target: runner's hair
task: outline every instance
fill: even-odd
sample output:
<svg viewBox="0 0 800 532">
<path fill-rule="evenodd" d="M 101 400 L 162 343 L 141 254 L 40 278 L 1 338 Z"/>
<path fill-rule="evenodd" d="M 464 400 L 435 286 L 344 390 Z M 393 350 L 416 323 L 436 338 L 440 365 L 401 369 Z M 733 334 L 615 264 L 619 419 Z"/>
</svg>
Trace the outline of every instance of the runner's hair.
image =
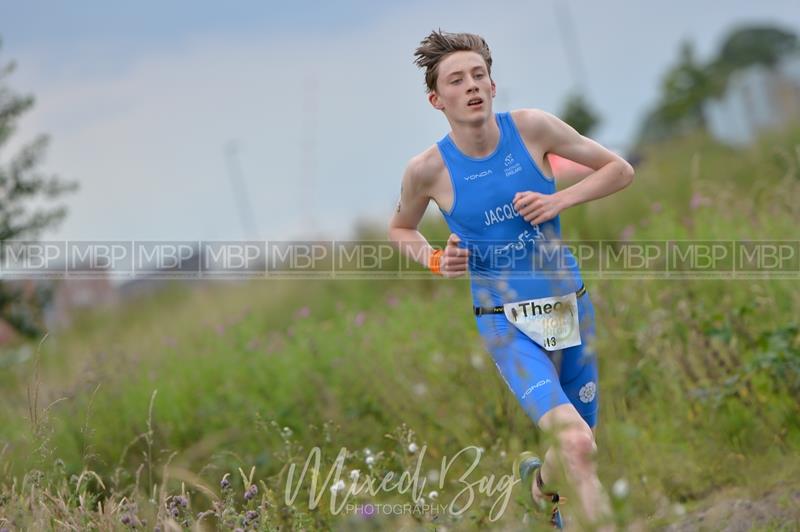
<svg viewBox="0 0 800 532">
<path fill-rule="evenodd" d="M 484 58 L 490 78 L 492 62 L 491 53 L 487 43 L 481 36 L 470 33 L 453 33 L 445 32 L 440 29 L 437 31 L 433 31 L 421 41 L 419 46 L 414 53 L 415 59 L 414 63 L 420 68 L 425 68 L 425 81 L 428 93 L 435 90 L 438 77 L 438 65 L 449 54 L 459 51 L 471 51 L 479 54 Z"/>
</svg>

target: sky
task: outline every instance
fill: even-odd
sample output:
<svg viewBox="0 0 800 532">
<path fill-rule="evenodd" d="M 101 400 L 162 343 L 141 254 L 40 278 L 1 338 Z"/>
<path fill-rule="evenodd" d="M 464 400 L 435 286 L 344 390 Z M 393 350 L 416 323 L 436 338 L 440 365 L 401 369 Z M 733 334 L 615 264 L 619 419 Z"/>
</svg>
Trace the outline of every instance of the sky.
<svg viewBox="0 0 800 532">
<path fill-rule="evenodd" d="M 487 39 L 493 54 L 493 78 L 497 84 L 496 112 L 528 106 L 558 114 L 569 92 L 580 86 L 603 120 L 592 138 L 621 153 L 634 137 L 644 113 L 657 101 L 662 74 L 676 61 L 680 41 L 691 39 L 702 61 L 713 56 L 726 33 L 741 23 L 775 24 L 800 33 L 800 8 L 795 0 L 753 0 L 647 2 L 618 0 L 595 2 L 574 0 L 394 2 L 355 1 L 237 2 L 57 2 L 0 0 L 0 65 L 14 59 L 18 69 L 4 82 L 17 92 L 36 96 L 36 106 L 23 117 L 11 142 L 0 151 L 0 163 L 41 132 L 52 138 L 41 169 L 80 183 L 80 190 L 62 199 L 70 211 L 64 223 L 41 236 L 47 240 L 286 240 L 296 238 L 349 238 L 359 219 L 385 227 L 396 206 L 401 176 L 407 161 L 450 131 L 446 119 L 427 102 L 422 73 L 413 64 L 413 50 L 431 29 L 477 32 Z M 565 6 L 572 24 L 564 25 Z"/>
</svg>

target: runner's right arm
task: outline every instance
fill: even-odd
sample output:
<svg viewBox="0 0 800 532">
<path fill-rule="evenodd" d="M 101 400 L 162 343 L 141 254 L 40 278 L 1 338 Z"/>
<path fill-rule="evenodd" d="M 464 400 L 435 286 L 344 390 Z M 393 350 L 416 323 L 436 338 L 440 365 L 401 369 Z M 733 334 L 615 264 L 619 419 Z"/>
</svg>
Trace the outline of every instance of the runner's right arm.
<svg viewBox="0 0 800 532">
<path fill-rule="evenodd" d="M 390 222 L 388 235 L 390 240 L 395 243 L 403 254 L 421 264 L 427 268 L 434 249 L 417 229 L 431 199 L 429 195 L 430 177 L 426 175 L 423 162 L 420 157 L 415 157 L 408 164 L 402 178 L 400 198 L 393 216 Z M 459 248 L 455 245 L 459 239 L 453 233 L 448 240 L 448 244 L 440 261 L 441 274 L 446 277 L 456 277 L 466 272 L 467 256 L 467 250 Z"/>
</svg>

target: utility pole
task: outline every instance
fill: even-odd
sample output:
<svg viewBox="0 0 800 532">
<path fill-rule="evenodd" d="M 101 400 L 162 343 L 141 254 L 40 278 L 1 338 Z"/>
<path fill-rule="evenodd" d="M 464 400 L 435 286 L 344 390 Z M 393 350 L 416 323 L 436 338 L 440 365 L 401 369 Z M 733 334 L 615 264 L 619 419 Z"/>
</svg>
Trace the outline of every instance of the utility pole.
<svg viewBox="0 0 800 532">
<path fill-rule="evenodd" d="M 226 145 L 224 150 L 230 184 L 234 195 L 241 224 L 245 239 L 257 239 L 258 235 L 257 228 L 250 204 L 245 182 L 238 156 L 238 142 L 231 140 Z"/>
<path fill-rule="evenodd" d="M 554 8 L 557 25 L 564 49 L 568 65 L 572 74 L 574 87 L 578 92 L 584 94 L 588 99 L 588 83 L 577 35 L 574 29 L 573 20 L 569 6 L 568 0 L 554 0 L 553 4 Z"/>
</svg>

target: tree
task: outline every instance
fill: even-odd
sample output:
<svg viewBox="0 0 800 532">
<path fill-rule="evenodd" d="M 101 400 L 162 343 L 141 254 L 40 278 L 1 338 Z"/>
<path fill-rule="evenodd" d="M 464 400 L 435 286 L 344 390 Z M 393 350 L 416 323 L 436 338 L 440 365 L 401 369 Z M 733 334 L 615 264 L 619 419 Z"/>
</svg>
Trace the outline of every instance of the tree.
<svg viewBox="0 0 800 532">
<path fill-rule="evenodd" d="M 600 121 L 599 117 L 592 109 L 589 104 L 581 93 L 571 93 L 567 98 L 561 116 L 562 120 L 571 126 L 582 135 L 588 135 L 599 125 Z"/>
<path fill-rule="evenodd" d="M 770 26 L 744 26 L 733 30 L 723 40 L 714 60 L 704 65 L 697 61 L 692 43 L 685 40 L 681 45 L 677 63 L 668 70 L 662 80 L 660 100 L 643 120 L 637 145 L 665 139 L 707 126 L 702 109 L 709 100 L 724 93 L 732 73 L 743 68 L 756 64 L 772 67 L 785 55 L 798 49 L 798 36 L 790 31 Z"/>
<path fill-rule="evenodd" d="M 13 72 L 16 66 L 13 60 L 4 65 L 0 60 L 0 242 L 17 239 L 36 240 L 44 229 L 53 227 L 63 220 L 67 212 L 64 206 L 42 206 L 63 194 L 77 189 L 77 183 L 63 180 L 56 176 L 45 174 L 37 169 L 44 156 L 49 139 L 47 135 L 40 135 L 20 148 L 17 153 L 4 157 L 3 149 L 15 131 L 19 118 L 34 106 L 34 98 L 29 95 L 19 95 L 6 86 L 6 80 Z M 41 333 L 42 309 L 50 294 L 42 285 L 30 286 L 0 282 L 0 317 L 26 336 L 33 336 Z M 0 259 L 5 260 L 6 249 L 4 245 L 0 250 Z"/>
</svg>

